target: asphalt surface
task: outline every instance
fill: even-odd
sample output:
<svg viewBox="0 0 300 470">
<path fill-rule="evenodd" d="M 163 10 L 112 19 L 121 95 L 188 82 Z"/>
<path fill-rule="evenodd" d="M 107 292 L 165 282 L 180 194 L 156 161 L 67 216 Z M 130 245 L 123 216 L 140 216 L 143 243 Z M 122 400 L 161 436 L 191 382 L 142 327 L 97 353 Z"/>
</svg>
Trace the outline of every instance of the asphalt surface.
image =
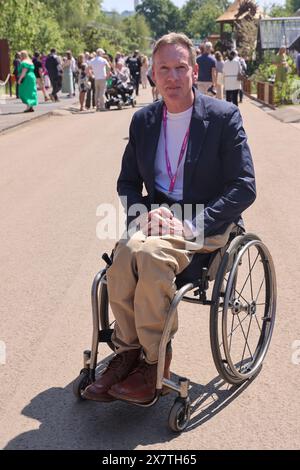
<svg viewBox="0 0 300 470">
<path fill-rule="evenodd" d="M 67 98 L 67 94 L 59 94 L 59 102 L 54 103 L 50 101 L 49 102 L 45 102 L 41 91 L 38 91 L 38 104 L 34 109 L 34 113 L 24 113 L 26 106 L 22 103 L 20 99 L 16 99 L 15 96 L 11 97 L 2 94 L 0 89 L 0 134 L 6 132 L 19 126 L 33 121 L 42 117 L 46 118 L 51 115 L 56 113 L 57 111 L 66 109 L 70 112 L 77 112 L 79 107 L 78 100 L 78 96 Z"/>
<path fill-rule="evenodd" d="M 97 208 L 103 202 L 117 205 L 116 182 L 122 154 L 128 138 L 128 126 L 134 110 L 128 109 L 103 113 L 76 113 L 68 112 L 28 124 L 0 137 L 0 252 L 1 268 L 0 301 L 1 321 L 0 340 L 6 344 L 6 364 L 0 364 L 0 447 L 6 449 L 294 449 L 300 446 L 300 408 L 299 399 L 300 377 L 300 356 L 295 348 L 295 341 L 300 340 L 300 321 L 298 304 L 300 252 L 298 238 L 299 228 L 299 129 L 274 119 L 253 102 L 246 100 L 241 107 L 256 167 L 258 199 L 244 216 L 248 230 L 259 234 L 272 252 L 277 272 L 278 294 L 277 321 L 270 349 L 261 372 L 254 381 L 238 389 L 222 384 L 213 363 L 209 341 L 209 308 L 185 304 L 180 305 L 180 329 L 174 342 L 173 373 L 191 378 L 192 415 L 189 427 L 180 435 L 172 433 L 167 426 L 168 415 L 174 399 L 174 394 L 162 398 L 154 408 L 142 409 L 120 402 L 105 404 L 89 402 L 77 403 L 72 394 L 72 382 L 82 368 L 82 351 L 90 347 L 92 328 L 90 289 L 94 275 L 103 265 L 100 254 L 113 248 L 114 240 L 100 240 L 96 238 Z M 142 91 L 138 106 L 148 103 L 151 93 Z M 110 352 L 106 345 L 99 350 L 103 360 L 109 356 Z"/>
</svg>

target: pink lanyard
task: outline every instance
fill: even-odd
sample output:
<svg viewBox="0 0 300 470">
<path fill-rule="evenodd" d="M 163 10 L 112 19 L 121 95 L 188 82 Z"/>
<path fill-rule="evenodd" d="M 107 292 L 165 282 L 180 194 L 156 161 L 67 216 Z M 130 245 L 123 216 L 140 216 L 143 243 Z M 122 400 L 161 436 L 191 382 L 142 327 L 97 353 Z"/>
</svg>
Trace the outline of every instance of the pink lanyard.
<svg viewBox="0 0 300 470">
<path fill-rule="evenodd" d="M 188 128 L 183 141 L 178 160 L 175 174 L 173 175 L 170 161 L 168 153 L 167 142 L 167 108 L 168 107 L 164 106 L 163 111 L 163 124 L 165 144 L 165 158 L 167 170 L 170 181 L 169 192 L 173 192 L 177 178 L 178 170 L 183 158 L 187 147 L 189 137 L 190 129 L 190 125 L 189 128 Z"/>
</svg>

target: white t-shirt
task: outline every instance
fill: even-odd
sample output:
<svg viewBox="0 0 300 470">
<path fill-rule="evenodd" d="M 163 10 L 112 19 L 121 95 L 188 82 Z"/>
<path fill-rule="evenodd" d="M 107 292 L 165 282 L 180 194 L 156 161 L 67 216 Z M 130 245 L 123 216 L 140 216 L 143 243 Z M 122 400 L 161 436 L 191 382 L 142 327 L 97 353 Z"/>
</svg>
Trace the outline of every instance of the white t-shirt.
<svg viewBox="0 0 300 470">
<path fill-rule="evenodd" d="M 107 60 L 102 57 L 98 56 L 94 57 L 88 64 L 92 67 L 95 78 L 95 80 L 104 79 L 106 79 L 107 73 L 107 67 L 109 67 Z"/>
<path fill-rule="evenodd" d="M 234 60 L 226 60 L 224 64 L 223 70 L 224 78 L 224 84 L 225 90 L 235 90 L 240 89 L 241 85 L 241 83 L 237 78 L 240 71 L 241 73 L 241 68 L 240 63 L 238 60 L 232 59 Z"/>
<path fill-rule="evenodd" d="M 179 166 L 176 181 L 173 192 L 169 194 L 170 180 L 166 164 L 165 153 L 165 143 L 163 122 L 162 121 L 160 136 L 155 159 L 155 189 L 164 193 L 174 200 L 178 201 L 183 199 L 183 188 L 184 168 L 187 146 L 185 150 L 184 156 Z M 190 124 L 193 107 L 192 105 L 188 110 L 180 113 L 173 113 L 167 112 L 167 147 L 173 176 L 175 174 L 180 153 L 185 136 Z"/>
</svg>

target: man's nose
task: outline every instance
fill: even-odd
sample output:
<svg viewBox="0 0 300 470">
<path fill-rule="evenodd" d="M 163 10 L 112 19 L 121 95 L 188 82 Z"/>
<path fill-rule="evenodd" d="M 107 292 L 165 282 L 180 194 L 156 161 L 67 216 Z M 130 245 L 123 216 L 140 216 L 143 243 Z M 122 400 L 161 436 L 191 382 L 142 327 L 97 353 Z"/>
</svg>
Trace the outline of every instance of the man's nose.
<svg viewBox="0 0 300 470">
<path fill-rule="evenodd" d="M 166 77 L 170 80 L 177 80 L 178 78 L 178 73 L 176 69 L 175 68 L 171 68 L 170 70 L 169 68 L 168 77 Z"/>
</svg>

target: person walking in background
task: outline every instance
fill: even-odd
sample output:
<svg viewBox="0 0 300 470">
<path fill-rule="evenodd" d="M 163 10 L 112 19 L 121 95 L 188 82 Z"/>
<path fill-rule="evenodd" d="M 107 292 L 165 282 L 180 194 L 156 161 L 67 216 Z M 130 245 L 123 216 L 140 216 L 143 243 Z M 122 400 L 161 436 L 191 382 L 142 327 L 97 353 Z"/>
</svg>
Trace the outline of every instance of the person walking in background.
<svg viewBox="0 0 300 470">
<path fill-rule="evenodd" d="M 139 88 L 141 76 L 141 65 L 142 67 L 141 61 L 138 50 L 135 50 L 134 54 L 130 57 L 127 58 L 126 63 L 126 64 L 130 70 L 131 78 L 135 86 L 136 94 L 138 97 L 139 93 Z"/>
<path fill-rule="evenodd" d="M 48 72 L 46 67 L 46 63 L 47 57 L 42 51 L 41 56 L 41 60 L 43 72 L 44 84 L 46 90 L 48 90 L 51 86 L 51 84 Z"/>
<path fill-rule="evenodd" d="M 105 111 L 105 98 L 104 98 L 106 86 L 106 81 L 109 75 L 110 68 L 108 61 L 103 57 L 105 53 L 104 49 L 99 48 L 96 53 L 97 53 L 96 57 L 89 62 L 89 66 L 91 69 L 95 78 L 95 91 L 96 111 Z"/>
<path fill-rule="evenodd" d="M 223 74 L 224 62 L 222 54 L 220 51 L 216 51 L 215 55 L 216 63 L 216 70 L 217 74 L 216 83 L 217 98 L 222 100 L 224 96 L 224 78 Z"/>
<path fill-rule="evenodd" d="M 62 84 L 62 93 L 67 93 L 69 98 L 73 97 L 74 91 L 73 73 L 72 70 L 72 55 L 70 51 L 66 52 L 66 56 L 63 60 L 62 69 L 63 69 Z"/>
<path fill-rule="evenodd" d="M 239 61 L 240 65 L 240 76 L 241 80 L 240 81 L 239 98 L 239 102 L 242 103 L 243 99 L 243 80 L 245 76 L 246 78 L 247 67 L 246 60 L 245 62 L 244 58 L 239 56 L 237 51 L 234 52 L 236 52 L 236 56 L 235 60 Z"/>
<path fill-rule="evenodd" d="M 36 79 L 37 85 L 42 92 L 44 97 L 44 101 L 46 102 L 50 101 L 50 99 L 46 91 L 45 86 L 43 68 L 41 60 L 41 55 L 39 52 L 35 52 L 33 57 L 34 71 Z"/>
<path fill-rule="evenodd" d="M 212 54 L 212 42 L 206 42 L 204 47 L 204 51 L 201 55 L 197 57 L 198 71 L 198 90 L 202 93 L 206 95 L 210 95 L 216 86 L 216 79 L 217 75 L 216 68 L 216 60 Z"/>
<path fill-rule="evenodd" d="M 76 61 L 71 51 L 69 51 L 71 55 L 71 67 L 73 82 L 73 96 L 75 96 L 76 77 L 77 68 Z"/>
<path fill-rule="evenodd" d="M 36 79 L 34 71 L 34 65 L 28 55 L 27 51 L 24 50 L 20 52 L 21 61 L 19 68 L 19 77 L 18 81 L 19 87 L 19 96 L 23 103 L 27 105 L 27 107 L 24 112 L 32 112 L 34 111 L 33 107 L 38 105 L 38 101 L 36 83 Z"/>
<path fill-rule="evenodd" d="M 16 98 L 19 98 L 19 82 L 18 84 L 19 76 L 19 70 L 21 61 L 21 57 L 19 52 L 18 51 L 15 55 L 15 58 L 13 62 L 13 73 L 15 77 L 16 89 Z"/>
<path fill-rule="evenodd" d="M 141 80 L 143 89 L 146 89 L 148 80 L 147 79 L 147 75 L 149 66 L 149 62 L 147 56 L 142 56 L 141 61 Z"/>
<path fill-rule="evenodd" d="M 78 84 L 79 91 L 80 111 L 84 111 L 84 105 L 86 94 L 89 90 L 91 88 L 91 84 L 89 80 L 89 76 L 90 72 L 88 65 L 86 63 L 82 63 L 79 69 Z"/>
<path fill-rule="evenodd" d="M 159 99 L 159 92 L 157 87 L 156 84 L 153 79 L 152 61 L 152 59 L 148 69 L 147 78 L 151 87 L 153 102 L 158 101 Z"/>
<path fill-rule="evenodd" d="M 95 92 L 95 78 L 92 70 L 89 66 L 88 73 L 90 85 L 86 93 L 86 100 L 85 105 L 86 109 L 90 109 L 91 107 L 94 108 L 96 107 Z"/>
<path fill-rule="evenodd" d="M 62 71 L 60 61 L 57 55 L 56 54 L 56 49 L 52 48 L 49 55 L 47 58 L 46 62 L 46 66 L 50 79 L 52 87 L 52 93 L 50 94 L 50 98 L 55 102 L 59 101 L 57 94 L 61 89 L 62 81 Z"/>
<path fill-rule="evenodd" d="M 232 50 L 229 54 L 228 59 L 225 61 L 223 69 L 224 79 L 224 83 L 226 94 L 226 100 L 229 102 L 233 102 L 238 107 L 238 94 L 240 87 L 240 78 L 241 68 L 239 60 L 234 60 L 236 57 L 236 51 Z"/>
</svg>

